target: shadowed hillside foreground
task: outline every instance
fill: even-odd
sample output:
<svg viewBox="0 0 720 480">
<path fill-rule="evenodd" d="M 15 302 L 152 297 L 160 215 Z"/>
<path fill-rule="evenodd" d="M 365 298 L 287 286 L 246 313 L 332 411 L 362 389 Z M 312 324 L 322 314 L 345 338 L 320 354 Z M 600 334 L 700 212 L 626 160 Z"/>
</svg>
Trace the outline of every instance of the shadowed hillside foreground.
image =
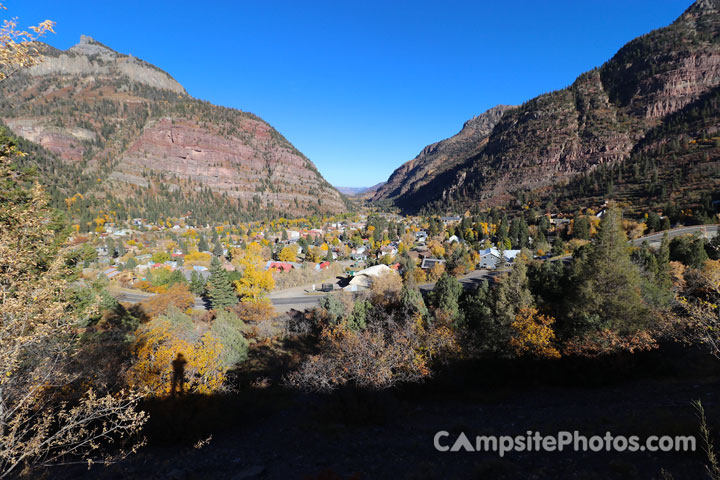
<svg viewBox="0 0 720 480">
<path fill-rule="evenodd" d="M 635 356 L 622 355 L 592 360 L 473 362 L 451 365 L 427 383 L 380 392 L 348 388 L 329 394 L 298 394 L 278 386 L 244 389 L 232 396 L 193 396 L 149 402 L 143 406 L 151 413 L 147 429 L 149 445 L 136 456 L 111 467 L 50 469 L 52 478 L 171 478 L 175 479 L 292 478 L 324 479 L 359 478 L 441 479 L 522 478 L 661 478 L 662 468 L 678 478 L 703 478 L 706 459 L 702 452 L 688 453 L 508 453 L 503 459 L 490 452 L 439 453 L 433 448 L 433 437 L 438 430 L 475 435 L 522 435 L 528 430 L 551 434 L 561 430 L 578 430 L 584 435 L 603 435 L 607 430 L 616 435 L 698 435 L 698 419 L 690 401 L 702 400 L 714 431 L 718 432 L 720 409 L 713 401 L 718 387 L 718 362 L 702 352 L 670 346 Z M 275 356 L 264 360 L 270 371 L 252 371 L 272 380 L 282 372 L 281 348 L 303 348 L 288 343 L 276 347 Z M 208 445 L 197 446 L 212 435 Z"/>
</svg>

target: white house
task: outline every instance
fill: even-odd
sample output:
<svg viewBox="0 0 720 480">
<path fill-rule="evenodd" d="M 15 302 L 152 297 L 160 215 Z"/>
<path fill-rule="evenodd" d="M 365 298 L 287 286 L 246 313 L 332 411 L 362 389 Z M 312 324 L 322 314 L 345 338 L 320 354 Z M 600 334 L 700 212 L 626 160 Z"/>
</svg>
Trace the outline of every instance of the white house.
<svg viewBox="0 0 720 480">
<path fill-rule="evenodd" d="M 386 265 L 380 264 L 365 269 L 358 272 L 354 275 L 346 289 L 352 290 L 353 289 L 348 287 L 362 287 L 367 288 L 371 286 L 374 279 L 391 271 L 391 269 Z"/>
</svg>

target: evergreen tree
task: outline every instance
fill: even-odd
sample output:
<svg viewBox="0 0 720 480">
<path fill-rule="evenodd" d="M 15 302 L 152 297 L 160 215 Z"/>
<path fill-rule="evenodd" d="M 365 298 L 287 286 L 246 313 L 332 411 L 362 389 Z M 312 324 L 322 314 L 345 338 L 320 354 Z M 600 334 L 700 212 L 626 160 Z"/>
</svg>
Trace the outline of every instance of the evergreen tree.
<svg viewBox="0 0 720 480">
<path fill-rule="evenodd" d="M 209 251 L 209 246 L 206 239 L 204 235 L 201 235 L 198 244 L 198 249 L 200 252 Z"/>
<path fill-rule="evenodd" d="M 130 257 L 132 258 L 129 258 L 125 265 L 125 268 L 131 270 L 137 267 L 137 262 L 135 258 L 134 257 Z"/>
<path fill-rule="evenodd" d="M 574 220 L 573 233 L 574 238 L 588 240 L 590 239 L 590 223 L 588 217 L 584 215 L 577 213 Z"/>
<path fill-rule="evenodd" d="M 611 208 L 604 215 L 594 242 L 588 246 L 587 253 L 576 260 L 574 279 L 577 290 L 570 307 L 572 324 L 568 325 L 570 333 L 580 334 L 609 328 L 622 333 L 633 332 L 645 325 L 649 318 L 649 312 L 642 295 L 642 278 L 639 266 L 632 262 L 626 235 L 622 227 L 622 217 L 618 208 Z"/>
<path fill-rule="evenodd" d="M 204 278 L 195 271 L 193 271 L 191 275 L 191 279 L 189 287 L 190 291 L 196 295 L 202 295 L 205 290 L 206 286 L 206 282 Z"/>
<path fill-rule="evenodd" d="M 405 318 L 409 318 L 418 314 L 424 318 L 428 316 L 428 311 L 422 296 L 419 290 L 416 286 L 410 286 L 406 284 L 403 287 L 400 294 L 400 302 L 401 310 Z"/>
<path fill-rule="evenodd" d="M 222 267 L 218 259 L 213 257 L 210 270 L 210 276 L 207 282 L 206 289 L 206 294 L 210 301 L 212 308 L 216 310 L 234 305 L 238 303 L 238 298 L 231 281 L 227 273 Z"/>
<path fill-rule="evenodd" d="M 509 326 L 514 320 L 518 309 L 534 306 L 534 300 L 529 287 L 529 280 L 527 275 L 528 269 L 529 254 L 525 250 L 515 257 L 512 269 L 508 275 L 502 278 L 498 286 L 493 291 L 493 311 L 498 332 L 503 334 L 507 333 L 509 336 Z"/>
<path fill-rule="evenodd" d="M 430 298 L 431 304 L 436 310 L 436 312 L 440 312 L 455 321 L 460 320 L 461 314 L 459 306 L 459 301 L 462 290 L 462 286 L 456 278 L 447 273 L 443 273 L 436 283 L 431 293 Z"/>
</svg>

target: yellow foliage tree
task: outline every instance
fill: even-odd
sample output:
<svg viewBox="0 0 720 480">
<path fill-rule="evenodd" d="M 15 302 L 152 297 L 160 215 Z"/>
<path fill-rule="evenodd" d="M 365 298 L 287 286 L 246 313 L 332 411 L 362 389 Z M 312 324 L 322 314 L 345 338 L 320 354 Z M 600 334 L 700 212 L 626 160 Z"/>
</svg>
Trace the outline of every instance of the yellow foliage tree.
<svg viewBox="0 0 720 480">
<path fill-rule="evenodd" d="M 441 258 L 445 253 L 445 249 L 440 242 L 434 240 L 429 243 L 428 247 L 429 247 L 433 256 L 437 258 Z"/>
<path fill-rule="evenodd" d="M 513 333 L 509 343 L 517 355 L 530 355 L 545 358 L 560 358 L 560 353 L 553 345 L 555 341 L 555 334 L 552 327 L 555 321 L 553 317 L 540 314 L 536 308 L 531 307 L 529 308 L 521 308 L 516 315 L 515 320 L 511 325 Z"/>
<path fill-rule="evenodd" d="M 285 262 L 295 262 L 297 259 L 297 248 L 288 246 L 282 249 L 278 256 L 278 260 Z"/>
<path fill-rule="evenodd" d="M 264 299 L 268 292 L 274 288 L 275 284 L 272 274 L 269 270 L 262 270 L 256 265 L 252 264 L 245 266 L 242 278 L 236 281 L 235 284 L 238 294 L 245 301 L 257 302 Z"/>
<path fill-rule="evenodd" d="M 261 256 L 262 248 L 259 244 L 252 242 L 244 252 L 238 251 L 233 252 L 234 257 L 233 261 L 242 272 L 242 278 L 234 283 L 238 294 L 246 301 L 256 302 L 265 298 L 266 294 L 274 288 L 275 284 L 271 271 L 263 269 Z"/>
<path fill-rule="evenodd" d="M 208 332 L 196 342 L 192 342 L 182 337 L 177 330 L 173 328 L 169 320 L 161 317 L 141 327 L 133 348 L 136 360 L 127 374 L 127 382 L 131 386 L 144 391 L 151 396 L 163 397 L 170 393 L 173 370 L 172 363 L 178 354 L 182 354 L 187 362 L 184 369 L 185 390 L 190 393 L 209 394 L 221 390 L 225 379 L 225 370 L 221 363 L 220 356 L 222 344 Z"/>
</svg>

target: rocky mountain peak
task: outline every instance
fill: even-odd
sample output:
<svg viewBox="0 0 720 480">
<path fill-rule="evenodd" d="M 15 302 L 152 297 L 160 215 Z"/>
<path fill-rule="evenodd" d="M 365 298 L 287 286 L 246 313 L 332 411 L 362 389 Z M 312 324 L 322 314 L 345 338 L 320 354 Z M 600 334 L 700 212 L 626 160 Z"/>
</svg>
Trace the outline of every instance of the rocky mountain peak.
<svg viewBox="0 0 720 480">
<path fill-rule="evenodd" d="M 96 55 L 100 56 L 104 60 L 113 60 L 117 58 L 119 54 L 102 44 L 96 41 L 91 36 L 81 35 L 80 42 L 69 49 L 70 52 L 74 52 L 83 55 L 91 56 Z"/>
</svg>

